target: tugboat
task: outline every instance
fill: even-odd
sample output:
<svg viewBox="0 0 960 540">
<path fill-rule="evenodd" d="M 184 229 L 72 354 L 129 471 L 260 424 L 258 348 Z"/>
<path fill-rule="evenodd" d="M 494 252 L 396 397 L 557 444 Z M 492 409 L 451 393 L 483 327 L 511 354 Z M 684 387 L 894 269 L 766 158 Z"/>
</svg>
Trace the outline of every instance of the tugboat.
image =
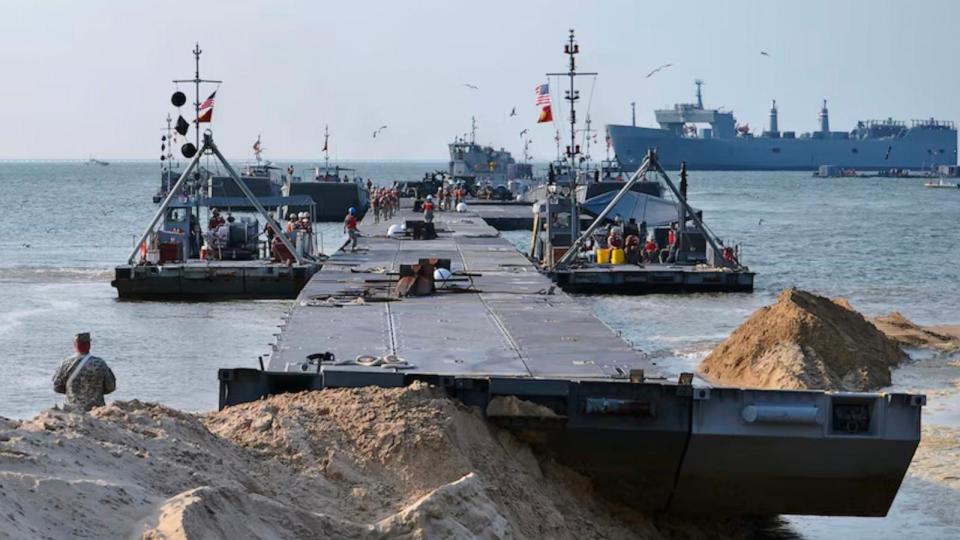
<svg viewBox="0 0 960 540">
<path fill-rule="evenodd" d="M 358 219 L 362 219 L 369 207 L 369 197 L 368 188 L 356 176 L 352 179 L 345 175 L 341 176 L 341 172 L 353 170 L 337 166 L 330 167 L 329 150 L 329 132 L 325 126 L 323 151 L 324 155 L 324 165 L 311 167 L 313 180 L 305 180 L 295 175 L 293 170 L 288 170 L 288 180 L 282 188 L 282 196 L 308 195 L 316 207 L 316 220 L 321 221 L 341 221 L 351 207 L 356 208 Z"/>
<path fill-rule="evenodd" d="M 115 268 L 115 278 L 111 283 L 121 299 L 156 300 L 194 300 L 295 298 L 312 275 L 320 269 L 324 256 L 318 251 L 312 229 L 312 218 L 306 216 L 296 224 L 297 228 L 284 229 L 266 209 L 273 207 L 275 214 L 283 215 L 293 206 L 313 206 L 309 197 L 257 197 L 223 157 L 208 130 L 204 136 L 203 146 L 174 184 L 124 264 Z M 203 154 L 216 157 L 243 193 L 244 197 L 193 197 L 180 195 Z M 222 218 L 215 206 L 236 208 L 250 206 L 256 211 L 258 217 Z M 205 207 L 211 215 L 207 232 L 201 230 L 201 211 Z M 269 242 L 260 242 L 264 234 Z M 260 219 L 267 225 L 261 230 Z"/>
<path fill-rule="evenodd" d="M 599 182 L 599 171 L 585 171 L 579 167 L 581 148 L 576 143 L 576 102 L 575 77 L 594 74 L 576 72 L 575 56 L 579 51 L 572 32 L 565 51 L 569 58 L 569 72 L 547 76 L 569 76 L 571 88 L 566 97 L 570 105 L 570 144 L 566 149 L 566 160 L 552 167 L 545 197 L 534 205 L 534 223 L 529 257 L 565 291 L 591 294 L 622 294 L 712 292 L 752 292 L 754 274 L 740 262 L 740 248 L 726 245 L 706 227 L 699 212 L 689 205 L 686 198 L 687 180 L 685 167 L 681 165 L 681 184 L 679 190 L 660 165 L 655 151 L 650 150 L 638 170 L 625 182 Z M 646 180 L 647 174 L 659 176 L 678 202 L 674 203 L 661 198 L 662 185 Z M 592 209 L 595 216 L 591 224 L 581 232 L 581 213 Z M 645 186 L 640 192 L 633 189 L 638 185 Z M 611 223 L 607 220 L 612 216 L 620 216 Z M 633 220 L 622 222 L 623 215 Z"/>
<path fill-rule="evenodd" d="M 255 194 L 222 155 L 214 143 L 212 133 L 206 130 L 200 149 L 188 142 L 181 147 L 182 154 L 191 161 L 172 183 L 166 184 L 160 207 L 138 241 L 125 264 L 117 267 L 111 285 L 116 288 L 121 299 L 172 300 L 294 298 L 319 267 L 324 257 L 318 252 L 312 231 L 313 201 L 308 197 L 285 197 Z M 203 156 L 213 157 L 226 171 L 231 185 L 236 187 L 241 196 L 210 196 L 201 189 L 206 178 L 208 191 L 214 176 L 205 176 L 198 164 Z M 311 211 L 284 229 L 266 209 L 271 208 L 281 216 L 295 206 L 308 207 Z M 169 137 L 164 139 L 163 180 L 168 181 L 175 174 Z M 256 217 L 222 217 L 215 207 L 256 211 Z M 197 74 L 192 81 L 197 87 L 197 127 L 200 122 L 199 84 L 207 81 L 199 78 L 199 59 L 201 52 L 198 45 L 193 51 L 197 62 Z M 206 233 L 200 227 L 202 209 L 207 209 L 210 216 Z M 186 101 L 184 95 L 177 90 L 171 100 L 178 107 Z M 177 133 L 184 136 L 187 130 L 180 128 Z M 264 234 L 268 240 L 265 244 L 259 240 Z M 267 226 L 261 230 L 261 218 Z M 180 117 L 179 125 L 187 125 Z"/>
</svg>

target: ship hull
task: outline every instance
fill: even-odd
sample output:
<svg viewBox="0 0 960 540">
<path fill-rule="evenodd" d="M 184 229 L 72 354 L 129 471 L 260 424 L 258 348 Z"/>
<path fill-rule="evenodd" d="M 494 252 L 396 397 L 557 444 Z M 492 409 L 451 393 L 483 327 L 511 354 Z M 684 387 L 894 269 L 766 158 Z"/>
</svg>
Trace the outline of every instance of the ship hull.
<svg viewBox="0 0 960 540">
<path fill-rule="evenodd" d="M 625 169 L 638 168 L 648 149 L 655 149 L 662 166 L 669 169 L 678 168 L 682 160 L 688 169 L 709 170 L 816 170 L 821 164 L 860 169 L 928 169 L 957 162 L 957 132 L 953 130 L 909 130 L 902 136 L 876 139 L 804 138 L 791 139 L 762 137 L 719 139 L 683 138 L 662 129 L 615 125 L 607 127 L 617 159 Z"/>
</svg>

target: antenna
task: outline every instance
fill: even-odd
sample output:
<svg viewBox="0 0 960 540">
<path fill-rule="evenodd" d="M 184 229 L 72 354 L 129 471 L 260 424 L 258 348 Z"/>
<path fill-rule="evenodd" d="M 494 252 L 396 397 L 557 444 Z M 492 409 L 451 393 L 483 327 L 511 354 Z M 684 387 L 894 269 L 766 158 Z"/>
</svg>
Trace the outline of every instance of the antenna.
<svg viewBox="0 0 960 540">
<path fill-rule="evenodd" d="M 476 144 L 476 132 L 477 126 L 475 116 L 471 116 L 471 127 L 470 140 L 471 144 Z"/>
<path fill-rule="evenodd" d="M 570 29 L 568 41 L 564 46 L 564 52 L 569 58 L 569 65 L 568 72 L 564 73 L 548 73 L 547 76 L 568 76 L 570 83 L 570 89 L 565 91 L 565 99 L 570 103 L 570 144 L 566 149 L 566 156 L 572 169 L 577 167 L 576 156 L 580 154 L 580 147 L 576 143 L 576 114 L 575 105 L 579 98 L 579 92 L 575 87 L 575 78 L 578 76 L 594 76 L 598 73 L 577 72 L 575 57 L 580 52 L 578 43 L 576 42 L 574 29 Z"/>
<path fill-rule="evenodd" d="M 568 55 L 569 65 L 567 73 L 547 73 L 547 77 L 554 76 L 558 77 L 567 76 L 569 79 L 570 89 L 565 91 L 565 99 L 569 102 L 570 112 L 570 143 L 566 149 L 566 157 L 568 161 L 570 178 L 569 201 L 572 217 L 577 215 L 577 203 L 576 198 L 577 174 L 580 164 L 576 158 L 580 153 L 580 146 L 576 144 L 576 103 L 579 99 L 579 93 L 576 89 L 575 84 L 576 76 L 597 76 L 596 72 L 576 72 L 576 55 L 580 53 L 579 46 L 575 38 L 575 30 L 570 28 L 568 41 L 564 46 L 564 54 Z M 575 237 L 579 235 L 579 219 L 575 217 L 572 221 L 572 232 Z M 560 149 L 559 131 L 557 135 L 558 157 L 559 162 Z"/>
<path fill-rule="evenodd" d="M 329 138 L 328 125 L 325 125 L 324 136 L 324 145 L 323 147 L 325 166 L 326 171 L 325 174 L 329 174 L 329 155 L 328 140 Z"/>
<path fill-rule="evenodd" d="M 704 81 L 700 79 L 696 79 L 695 84 L 697 88 L 696 90 L 697 106 L 698 109 L 703 109 L 702 91 L 701 88 L 704 83 Z"/>
<path fill-rule="evenodd" d="M 193 51 L 195 58 L 195 75 L 194 79 L 186 80 L 174 80 L 173 83 L 194 83 L 195 87 L 195 120 L 194 118 L 196 137 L 196 147 L 200 149 L 200 131 L 198 119 L 201 102 L 200 99 L 200 83 L 206 83 L 221 84 L 223 81 L 215 80 L 209 80 L 201 79 L 199 66 L 200 62 L 200 57 L 202 52 L 197 42 Z"/>
<path fill-rule="evenodd" d="M 636 102 L 632 102 L 630 103 L 631 109 L 631 124 L 634 128 L 636 125 Z"/>
<path fill-rule="evenodd" d="M 173 130 L 172 129 L 172 116 L 168 113 L 166 120 L 166 151 L 165 158 L 167 170 L 170 170 L 172 161 L 174 156 L 172 149 Z"/>
</svg>

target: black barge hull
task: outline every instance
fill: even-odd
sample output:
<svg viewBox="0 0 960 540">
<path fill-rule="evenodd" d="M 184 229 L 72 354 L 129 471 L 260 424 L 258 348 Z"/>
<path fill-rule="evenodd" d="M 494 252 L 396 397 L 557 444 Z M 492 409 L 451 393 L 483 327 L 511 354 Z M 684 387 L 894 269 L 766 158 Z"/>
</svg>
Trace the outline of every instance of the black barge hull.
<svg viewBox="0 0 960 540">
<path fill-rule="evenodd" d="M 554 271 L 546 273 L 564 292 L 584 294 L 614 294 L 627 295 L 687 293 L 752 293 L 754 288 L 754 272 L 746 272 L 704 271 L 681 267 L 643 267 L 632 265 L 619 265 L 615 266 Z"/>
<path fill-rule="evenodd" d="M 319 265 L 230 265 L 206 266 L 176 264 L 157 266 L 123 266 L 115 268 L 115 278 L 110 284 L 116 288 L 120 299 L 128 300 L 181 301 L 207 301 L 241 299 L 295 299 L 313 274 L 319 269 Z"/>
</svg>

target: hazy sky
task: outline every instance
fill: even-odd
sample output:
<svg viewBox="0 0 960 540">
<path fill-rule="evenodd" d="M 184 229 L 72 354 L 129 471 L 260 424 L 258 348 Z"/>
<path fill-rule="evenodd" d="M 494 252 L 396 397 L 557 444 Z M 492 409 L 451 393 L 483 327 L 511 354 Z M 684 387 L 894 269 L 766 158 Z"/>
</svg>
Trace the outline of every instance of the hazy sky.
<svg viewBox="0 0 960 540">
<path fill-rule="evenodd" d="M 0 28 L 0 67 L 5 75 L 0 90 L 0 159 L 41 158 L 159 158 L 160 128 L 171 107 L 172 79 L 193 77 L 192 47 L 197 40 L 203 50 L 201 75 L 222 80 L 212 128 L 219 145 L 228 156 L 249 157 L 252 143 L 261 133 L 267 156 L 276 160 L 319 157 L 324 124 L 330 124 L 332 149 L 339 158 L 446 159 L 446 143 L 469 130 L 471 115 L 478 117 L 478 139 L 520 153 L 520 130 L 530 128 L 534 158 L 547 159 L 554 155 L 553 126 L 536 124 L 533 87 L 545 81 L 544 72 L 565 70 L 562 46 L 572 26 L 581 45 L 580 68 L 599 72 L 589 109 L 596 126 L 630 122 L 630 101 L 636 101 L 639 125 L 653 125 L 653 109 L 693 99 L 693 79 L 705 79 L 705 105 L 733 109 L 739 121 L 758 128 L 766 124 L 770 98 L 778 99 L 781 130 L 815 130 L 821 99 L 828 99 L 833 130 L 850 130 L 857 119 L 888 117 L 960 119 L 956 25 L 960 19 L 960 1 L 657 1 L 349 1 L 192 2 L 4 0 Z M 583 120 L 593 83 L 581 80 Z M 644 74 L 663 62 L 675 65 L 647 79 Z M 389 126 L 374 140 L 371 132 L 382 124 Z M 555 103 L 563 95 L 553 86 Z M 518 117 L 507 117 L 515 105 Z"/>
</svg>

